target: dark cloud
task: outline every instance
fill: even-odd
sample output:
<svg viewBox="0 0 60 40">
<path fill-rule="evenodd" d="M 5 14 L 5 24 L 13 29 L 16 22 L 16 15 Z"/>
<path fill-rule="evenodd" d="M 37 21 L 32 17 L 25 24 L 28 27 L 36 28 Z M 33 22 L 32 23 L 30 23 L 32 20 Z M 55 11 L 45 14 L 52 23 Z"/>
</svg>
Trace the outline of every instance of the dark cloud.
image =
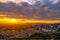
<svg viewBox="0 0 60 40">
<path fill-rule="evenodd" d="M 0 14 L 5 14 L 9 16 L 7 17 L 17 18 L 21 17 L 19 16 L 23 14 L 20 13 L 20 9 L 21 7 L 15 3 L 11 2 L 4 3 L 0 2 Z"/>
<path fill-rule="evenodd" d="M 26 2 L 22 2 L 21 5 L 11 2 L 4 3 L 0 2 L 0 14 L 7 14 L 8 16 L 6 17 L 17 18 L 22 18 L 35 19 L 60 19 L 60 10 L 59 12 L 60 8 L 60 2 L 56 4 L 51 5 L 51 1 L 50 3 L 48 2 L 46 2 L 50 4 L 47 4 L 40 6 L 41 5 L 40 2 L 36 2 L 34 5 L 30 5 L 27 3 Z"/>
</svg>

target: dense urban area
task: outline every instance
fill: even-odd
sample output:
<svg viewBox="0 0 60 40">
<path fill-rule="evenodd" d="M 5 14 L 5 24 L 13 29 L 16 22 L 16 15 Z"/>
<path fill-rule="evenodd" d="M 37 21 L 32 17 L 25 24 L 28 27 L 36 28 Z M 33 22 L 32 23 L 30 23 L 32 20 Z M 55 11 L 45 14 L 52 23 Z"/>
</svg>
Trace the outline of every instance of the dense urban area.
<svg viewBox="0 0 60 40">
<path fill-rule="evenodd" d="M 3 25 L 5 24 L 1 25 L 0 26 L 0 39 L 9 39 L 13 40 L 15 37 L 15 40 L 18 39 L 25 38 L 28 39 L 26 38 L 30 39 L 29 38 L 33 39 L 37 39 L 35 40 L 40 39 L 53 39 L 57 38 L 55 39 L 60 38 L 60 33 L 59 35 L 60 31 L 60 24 L 59 23 L 57 24 L 33 24 L 21 25 Z"/>
</svg>

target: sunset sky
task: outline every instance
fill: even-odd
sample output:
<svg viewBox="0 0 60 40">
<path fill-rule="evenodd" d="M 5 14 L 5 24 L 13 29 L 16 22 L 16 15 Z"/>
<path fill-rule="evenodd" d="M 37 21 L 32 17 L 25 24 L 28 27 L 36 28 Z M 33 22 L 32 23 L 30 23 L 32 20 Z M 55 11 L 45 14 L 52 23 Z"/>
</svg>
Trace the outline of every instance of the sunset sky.
<svg viewBox="0 0 60 40">
<path fill-rule="evenodd" d="M 11 1 L 16 3 L 23 2 L 27 2 L 31 4 L 30 2 L 34 1 L 32 0 L 0 0 L 0 2 L 4 2 Z M 49 0 L 52 1 L 55 3 L 59 2 L 60 0 Z M 39 0 L 37 1 L 41 1 L 41 2 L 45 0 Z M 33 0 L 35 1 L 37 0 Z"/>
<path fill-rule="evenodd" d="M 0 0 L 0 2 L 5 2 L 10 1 L 18 3 L 20 0 Z"/>
<path fill-rule="evenodd" d="M 59 8 L 60 6 L 59 5 L 60 5 L 60 3 L 59 0 L 51 0 L 51 1 L 48 1 L 48 0 L 39 0 L 41 2 L 41 4 L 43 4 L 43 5 L 40 5 L 40 3 L 38 2 L 36 4 L 33 4 L 32 6 L 29 5 L 32 4 L 31 2 L 33 2 L 31 0 L 0 0 L 0 2 L 2 2 L 2 3 L 0 3 L 0 17 L 5 18 L 5 17 L 8 17 L 8 18 L 19 18 L 19 19 L 25 19 L 26 18 L 26 19 L 41 19 L 42 20 L 48 19 L 48 20 L 56 20 L 56 19 L 60 19 L 60 11 L 59 10 L 60 10 L 60 8 Z M 22 2 L 20 7 L 20 4 L 18 4 L 18 3 Z M 13 1 L 9 3 L 8 1 Z M 53 1 L 53 2 L 50 2 Z M 36 1 L 38 1 L 36 0 Z M 29 3 L 31 3 L 29 4 Z M 34 5 L 36 5 L 34 6 Z M 34 2 L 35 2 L 35 1 Z M 17 3 L 17 4 L 16 4 Z M 53 4 L 52 3 L 53 3 Z"/>
<path fill-rule="evenodd" d="M 32 1 L 31 0 L 0 0 L 0 17 L 2 19 L 3 18 L 3 20 L 6 20 L 9 19 L 9 21 L 11 20 L 11 21 L 14 21 L 15 22 L 16 20 L 14 20 L 18 18 L 18 19 L 27 19 L 27 20 L 23 20 L 23 22 L 27 21 L 27 22 L 45 22 L 46 21 L 46 23 L 51 23 L 52 21 L 53 23 L 56 22 L 57 23 L 57 22 L 60 22 L 60 6 L 59 5 L 60 5 L 60 3 L 59 0 L 51 0 L 51 1 L 48 1 L 48 0 L 39 0 L 41 2 L 41 4 L 39 2 L 36 3 L 36 6 L 34 6 L 35 4 L 32 4 Z M 8 1 L 13 1 L 9 3 Z M 20 2 L 22 2 L 20 6 Z M 32 4 L 32 6 L 29 5 Z M 42 6 L 41 4 L 43 4 Z M 32 19 L 32 21 L 30 19 Z M 50 2 L 53 1 L 53 2 Z M 47 5 L 47 6 L 44 6 Z M 58 21 L 57 21 L 58 18 Z M 52 4 L 52 3 L 54 3 Z M 54 20 L 56 20 L 54 21 Z M 35 1 L 34 1 L 35 2 Z M 46 3 L 46 4 L 45 4 Z M 5 19 L 6 18 L 6 19 Z M 42 20 L 43 20 L 43 21 Z M 44 20 L 45 20 L 45 21 Z M 47 21 L 46 20 L 47 20 Z M 48 21 L 49 20 L 49 21 Z M 4 22 L 4 21 L 3 21 Z"/>
</svg>

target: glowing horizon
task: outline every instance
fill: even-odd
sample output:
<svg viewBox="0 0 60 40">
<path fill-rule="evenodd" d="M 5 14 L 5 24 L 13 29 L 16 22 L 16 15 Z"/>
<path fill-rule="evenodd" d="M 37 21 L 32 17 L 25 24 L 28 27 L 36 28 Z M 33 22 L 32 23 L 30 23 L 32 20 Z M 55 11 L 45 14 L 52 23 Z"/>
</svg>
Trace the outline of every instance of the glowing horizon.
<svg viewBox="0 0 60 40">
<path fill-rule="evenodd" d="M 19 19 L 7 18 L 0 18 L 0 23 L 9 23 L 13 24 L 11 23 L 16 24 L 18 24 L 21 23 L 19 24 L 24 23 L 45 23 L 49 24 L 60 23 L 60 20 L 40 20 L 28 19 Z"/>
</svg>

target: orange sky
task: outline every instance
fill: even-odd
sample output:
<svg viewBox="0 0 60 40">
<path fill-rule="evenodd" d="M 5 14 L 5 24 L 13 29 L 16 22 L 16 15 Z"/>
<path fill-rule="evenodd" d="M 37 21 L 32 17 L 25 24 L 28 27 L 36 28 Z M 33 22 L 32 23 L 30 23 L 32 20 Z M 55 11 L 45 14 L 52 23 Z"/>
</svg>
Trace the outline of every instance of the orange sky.
<svg viewBox="0 0 60 40">
<path fill-rule="evenodd" d="M 19 0 L 0 0 L 0 2 L 3 2 L 12 1 L 17 3 L 21 1 Z"/>
<path fill-rule="evenodd" d="M 0 23 L 13 23 L 11 22 L 16 23 L 45 23 L 49 24 L 60 23 L 60 20 L 40 20 L 28 19 L 18 19 L 6 18 L 0 18 Z"/>
</svg>

